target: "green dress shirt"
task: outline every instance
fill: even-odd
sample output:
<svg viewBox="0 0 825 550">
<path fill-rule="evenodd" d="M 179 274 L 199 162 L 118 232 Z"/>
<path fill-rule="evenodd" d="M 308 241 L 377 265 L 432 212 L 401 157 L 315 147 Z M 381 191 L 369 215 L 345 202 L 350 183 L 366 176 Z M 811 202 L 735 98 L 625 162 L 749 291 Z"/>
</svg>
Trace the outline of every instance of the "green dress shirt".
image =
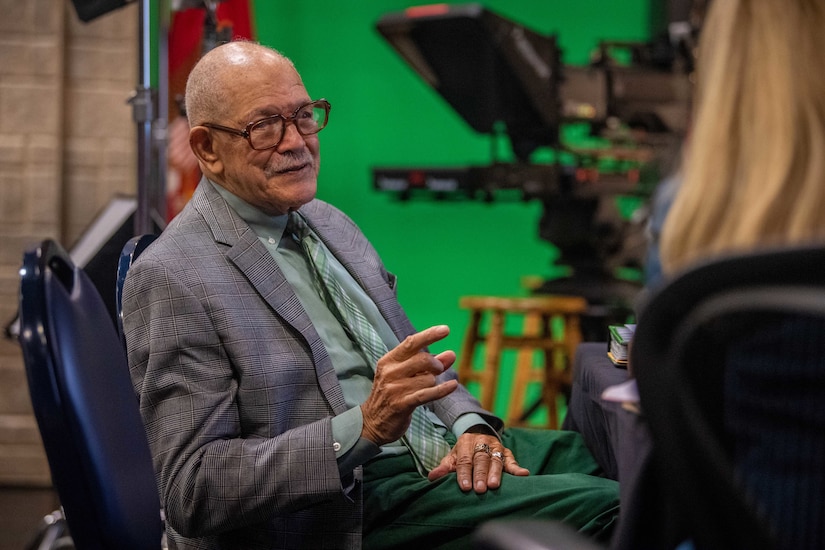
<svg viewBox="0 0 825 550">
<path fill-rule="evenodd" d="M 299 244 L 284 233 L 289 215 L 269 216 L 211 180 L 214 187 L 243 220 L 247 222 L 270 253 L 289 282 L 324 344 L 335 370 L 349 410 L 332 418 L 332 429 L 340 472 L 345 475 L 355 467 L 379 455 L 395 455 L 410 452 L 400 440 L 379 447 L 361 437 L 363 421 L 360 405 L 366 400 L 372 388 L 373 368 L 359 347 L 352 342 L 340 322 L 322 300 L 316 289 L 311 269 Z M 328 252 L 330 266 L 339 283 L 357 304 L 378 332 L 388 349 L 395 348 L 399 341 L 373 302 L 333 254 Z M 452 431 L 457 437 L 472 426 L 483 425 L 494 431 L 478 414 L 469 413 L 459 417 L 452 427 Z M 425 408 L 430 419 L 443 434 L 448 429 L 435 414 Z"/>
</svg>

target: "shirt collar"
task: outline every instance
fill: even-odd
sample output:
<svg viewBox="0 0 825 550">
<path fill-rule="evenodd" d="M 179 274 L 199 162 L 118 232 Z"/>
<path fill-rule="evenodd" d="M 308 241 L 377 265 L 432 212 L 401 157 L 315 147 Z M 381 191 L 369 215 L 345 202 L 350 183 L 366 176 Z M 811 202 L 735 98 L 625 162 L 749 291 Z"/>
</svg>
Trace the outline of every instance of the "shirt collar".
<svg viewBox="0 0 825 550">
<path fill-rule="evenodd" d="M 256 207 L 250 204 L 225 188 L 211 180 L 210 181 L 218 192 L 237 213 L 244 221 L 248 223 L 254 232 L 260 237 L 275 242 L 280 242 L 288 220 L 288 214 L 274 216 L 266 214 Z"/>
</svg>

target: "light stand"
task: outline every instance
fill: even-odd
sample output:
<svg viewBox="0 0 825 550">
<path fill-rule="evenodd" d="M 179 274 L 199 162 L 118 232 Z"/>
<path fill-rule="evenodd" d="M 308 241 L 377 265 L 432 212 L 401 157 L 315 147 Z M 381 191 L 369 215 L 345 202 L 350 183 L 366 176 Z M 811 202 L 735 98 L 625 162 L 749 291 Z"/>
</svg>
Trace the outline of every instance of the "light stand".
<svg viewBox="0 0 825 550">
<path fill-rule="evenodd" d="M 133 119 L 137 126 L 137 207 L 134 219 L 134 231 L 136 235 L 155 232 L 165 226 L 166 150 L 166 136 L 167 116 L 158 116 L 160 110 L 157 105 L 163 106 L 168 102 L 167 49 L 168 11 L 165 0 L 158 0 L 158 10 L 160 14 L 158 34 L 158 93 L 151 86 L 151 0 L 138 0 L 139 8 L 139 41 L 138 86 L 129 101 L 133 109 Z"/>
<path fill-rule="evenodd" d="M 217 20 L 216 9 L 221 0 L 174 0 L 171 6 L 168 0 L 157 0 L 158 20 L 158 86 L 156 91 L 152 87 L 151 44 L 152 0 L 139 0 L 139 81 L 138 86 L 129 101 L 133 108 L 133 118 L 137 126 L 137 207 L 134 219 L 134 235 L 158 232 L 166 226 L 166 191 L 168 104 L 168 38 L 171 12 L 191 8 L 206 8 L 205 22 L 204 53 L 216 45 L 219 40 L 229 40 L 232 34 L 225 35 L 216 31 Z"/>
</svg>

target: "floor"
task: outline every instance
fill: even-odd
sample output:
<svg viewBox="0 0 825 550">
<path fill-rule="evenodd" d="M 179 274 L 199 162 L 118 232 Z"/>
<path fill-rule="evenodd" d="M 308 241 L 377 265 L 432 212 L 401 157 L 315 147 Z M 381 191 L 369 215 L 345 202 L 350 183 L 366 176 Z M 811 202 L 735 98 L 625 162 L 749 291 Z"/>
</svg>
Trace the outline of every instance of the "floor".
<svg viewBox="0 0 825 550">
<path fill-rule="evenodd" d="M 0 486 L 0 550 L 24 550 L 31 541 L 42 518 L 59 507 L 54 490 L 41 488 L 5 487 Z"/>
</svg>

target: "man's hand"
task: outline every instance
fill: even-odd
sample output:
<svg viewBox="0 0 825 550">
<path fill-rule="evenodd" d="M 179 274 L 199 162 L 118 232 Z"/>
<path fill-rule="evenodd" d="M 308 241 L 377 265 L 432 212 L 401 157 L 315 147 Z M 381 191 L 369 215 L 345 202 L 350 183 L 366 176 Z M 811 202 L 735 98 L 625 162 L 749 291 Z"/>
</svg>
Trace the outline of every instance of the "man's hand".
<svg viewBox="0 0 825 550">
<path fill-rule="evenodd" d="M 363 419 L 362 436 L 379 445 L 398 440 L 406 431 L 410 424 L 413 411 L 417 406 L 439 399 L 453 392 L 459 384 L 454 379 L 437 385 L 436 378 L 455 362 L 455 352 L 447 351 L 434 356 L 421 350 L 449 335 L 449 326 L 439 325 L 410 336 L 380 359 L 375 369 L 374 381 L 371 393 L 361 406 Z"/>
<path fill-rule="evenodd" d="M 497 489 L 500 485 L 503 472 L 519 476 L 529 476 L 529 471 L 518 464 L 512 452 L 503 446 L 495 436 L 469 432 L 461 435 L 450 453 L 442 460 L 440 464 L 429 473 L 428 478 L 432 482 L 453 471 L 457 472 L 457 481 L 461 490 L 467 492 L 474 488 L 476 493 L 485 493 L 488 489 Z"/>
</svg>

